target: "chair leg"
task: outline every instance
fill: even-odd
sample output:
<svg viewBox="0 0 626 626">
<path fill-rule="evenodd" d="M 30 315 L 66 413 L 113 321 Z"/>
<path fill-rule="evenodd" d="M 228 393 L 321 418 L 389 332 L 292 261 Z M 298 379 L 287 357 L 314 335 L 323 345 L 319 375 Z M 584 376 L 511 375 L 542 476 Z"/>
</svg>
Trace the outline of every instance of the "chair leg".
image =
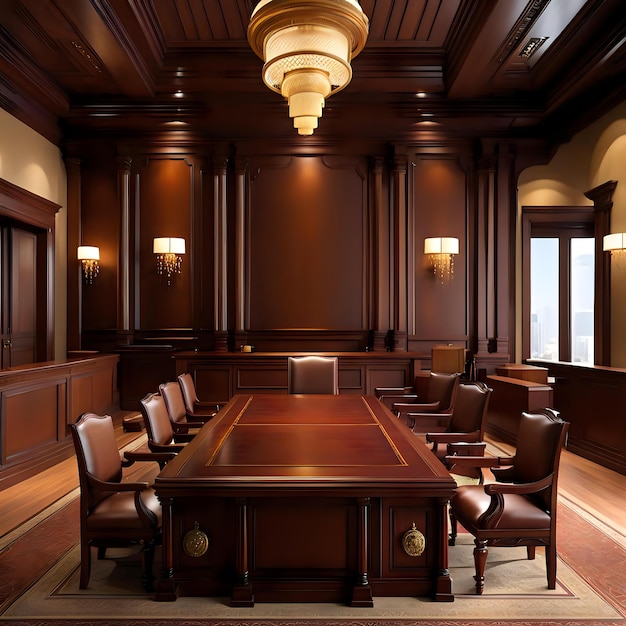
<svg viewBox="0 0 626 626">
<path fill-rule="evenodd" d="M 153 583 L 154 578 L 153 574 L 153 570 L 155 546 L 155 540 L 144 542 L 141 551 L 142 581 L 143 588 L 147 592 L 151 592 L 154 590 Z"/>
<path fill-rule="evenodd" d="M 532 545 L 528 545 L 530 546 L 527 546 L 527 556 L 528 560 L 535 560 L 536 546 Z"/>
<path fill-rule="evenodd" d="M 552 541 L 545 549 L 546 565 L 548 589 L 556 589 L 556 577 L 557 561 L 556 546 Z"/>
<path fill-rule="evenodd" d="M 457 521 L 451 509 L 449 514 L 450 522 L 450 531 L 448 541 L 448 546 L 455 546 L 455 543 L 457 535 Z"/>
<path fill-rule="evenodd" d="M 82 540 L 81 543 L 81 559 L 79 589 L 85 589 L 88 585 L 90 577 L 91 561 L 91 547 L 88 541 Z"/>
<path fill-rule="evenodd" d="M 476 594 L 481 595 L 484 589 L 484 575 L 488 552 L 486 540 L 482 540 L 474 539 L 475 546 L 474 551 L 475 573 L 474 578 L 476 582 Z"/>
<path fill-rule="evenodd" d="M 106 547 L 99 546 L 98 549 L 97 556 L 98 560 L 101 560 L 105 558 L 106 556 Z"/>
</svg>

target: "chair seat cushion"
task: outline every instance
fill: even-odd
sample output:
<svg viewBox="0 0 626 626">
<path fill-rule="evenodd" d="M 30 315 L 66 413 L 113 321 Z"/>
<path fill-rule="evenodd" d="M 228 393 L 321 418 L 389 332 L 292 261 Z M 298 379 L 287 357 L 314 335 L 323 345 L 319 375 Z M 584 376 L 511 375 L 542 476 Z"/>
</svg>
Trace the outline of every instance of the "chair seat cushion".
<svg viewBox="0 0 626 626">
<path fill-rule="evenodd" d="M 105 499 L 96 505 L 87 517 L 87 526 L 90 530 L 103 529 L 126 529 L 159 527 L 161 523 L 162 509 L 153 489 L 146 489 L 140 494 L 147 509 L 153 513 L 156 519 L 156 524 L 146 524 L 143 519 L 138 516 L 135 506 L 133 492 L 119 492 Z"/>
<path fill-rule="evenodd" d="M 534 503 L 529 497 L 516 494 L 504 494 L 504 510 L 501 516 L 494 522 L 487 524 L 477 522 L 480 516 L 486 512 L 491 502 L 491 497 L 486 494 L 482 485 L 468 485 L 459 487 L 450 502 L 452 508 L 461 523 L 472 523 L 478 529 L 490 528 L 503 529 L 521 529 L 550 530 L 550 515 Z"/>
</svg>

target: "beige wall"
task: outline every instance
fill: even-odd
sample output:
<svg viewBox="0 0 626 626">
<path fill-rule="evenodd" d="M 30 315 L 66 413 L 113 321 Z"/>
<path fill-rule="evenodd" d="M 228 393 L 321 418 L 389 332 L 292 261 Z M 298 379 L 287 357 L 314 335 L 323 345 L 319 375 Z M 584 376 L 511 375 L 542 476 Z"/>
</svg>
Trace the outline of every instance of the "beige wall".
<svg viewBox="0 0 626 626">
<path fill-rule="evenodd" d="M 592 205 L 583 193 L 610 180 L 618 181 L 613 198 L 614 203 L 611 215 L 611 232 L 626 232 L 626 126 L 626 101 L 577 135 L 568 144 L 562 145 L 548 165 L 529 168 L 520 175 L 518 190 L 518 216 L 524 206 Z M 615 367 L 626 367 L 626 326 L 622 321 L 626 312 L 626 257 L 620 262 L 614 258 L 612 262 L 611 306 L 611 365 Z M 518 239 L 518 269 L 517 284 L 518 302 L 521 302 L 521 241 Z M 521 359 L 521 305 L 517 312 L 518 346 L 517 360 Z"/>
<path fill-rule="evenodd" d="M 41 197 L 58 204 L 62 207 L 56 216 L 55 235 L 55 358 L 64 358 L 66 353 L 66 199 L 66 178 L 65 169 L 60 149 L 37 133 L 0 108 L 0 178 Z"/>
</svg>

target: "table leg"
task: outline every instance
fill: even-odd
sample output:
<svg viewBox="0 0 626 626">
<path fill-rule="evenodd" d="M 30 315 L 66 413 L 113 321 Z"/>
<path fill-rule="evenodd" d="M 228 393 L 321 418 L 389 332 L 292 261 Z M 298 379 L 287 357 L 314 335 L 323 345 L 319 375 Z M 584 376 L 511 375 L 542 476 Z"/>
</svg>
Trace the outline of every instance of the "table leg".
<svg viewBox="0 0 626 626">
<path fill-rule="evenodd" d="M 373 607 L 373 602 L 371 589 L 369 585 L 368 574 L 368 553 L 369 531 L 368 521 L 369 519 L 369 498 L 360 498 L 357 500 L 358 512 L 358 523 L 357 538 L 358 544 L 357 548 L 358 552 L 358 571 L 357 580 L 353 588 L 350 606 L 357 607 Z"/>
<path fill-rule="evenodd" d="M 247 510 L 247 501 L 244 499 L 237 499 L 236 504 L 238 509 L 237 530 L 236 561 L 236 570 L 237 580 L 233 589 L 231 597 L 230 606 L 235 607 L 250 607 L 254 606 L 254 598 L 249 579 L 248 556 Z"/>
<path fill-rule="evenodd" d="M 174 578 L 173 555 L 173 534 L 172 518 L 173 498 L 161 499 L 162 513 L 162 569 L 161 576 L 157 584 L 156 601 L 174 601 L 177 599 L 176 586 Z"/>
</svg>

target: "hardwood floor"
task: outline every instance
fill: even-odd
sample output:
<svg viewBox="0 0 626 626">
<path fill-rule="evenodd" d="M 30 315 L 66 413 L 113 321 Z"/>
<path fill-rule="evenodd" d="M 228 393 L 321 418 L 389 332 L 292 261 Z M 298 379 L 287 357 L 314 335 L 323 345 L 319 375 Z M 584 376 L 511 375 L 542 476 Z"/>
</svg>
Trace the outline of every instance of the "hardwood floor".
<svg viewBox="0 0 626 626">
<path fill-rule="evenodd" d="M 559 493 L 626 538 L 626 477 L 569 452 L 565 450 L 562 456 L 559 480 Z M 33 478 L 24 481 L 0 492 L 0 539 L 38 514 L 42 510 L 78 487 L 78 476 L 75 458 L 70 458 Z M 124 433 L 121 424 L 121 417 L 128 412 L 114 413 L 118 443 L 120 448 L 141 437 L 143 433 Z M 147 479 L 158 472 L 157 464 L 137 464 L 137 468 L 128 471 L 128 479 L 137 479 L 138 472 Z M 510 451 L 512 447 L 490 439 L 491 443 L 506 451 Z"/>
</svg>

